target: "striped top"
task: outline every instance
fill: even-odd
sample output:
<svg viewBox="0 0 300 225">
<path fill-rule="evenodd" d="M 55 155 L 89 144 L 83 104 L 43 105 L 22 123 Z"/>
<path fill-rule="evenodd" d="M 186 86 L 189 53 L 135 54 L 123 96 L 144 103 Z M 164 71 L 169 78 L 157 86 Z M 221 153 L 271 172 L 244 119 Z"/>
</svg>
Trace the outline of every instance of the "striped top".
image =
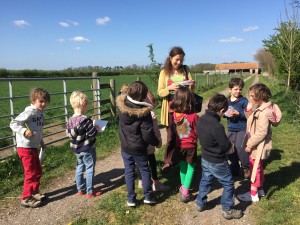
<svg viewBox="0 0 300 225">
<path fill-rule="evenodd" d="M 66 125 L 67 132 L 69 137 L 71 138 L 70 142 L 70 146 L 73 152 L 78 153 L 86 151 L 93 149 L 95 149 L 95 144 L 97 132 L 96 128 L 94 127 L 92 119 L 84 115 L 72 115 L 74 116 L 70 117 Z"/>
</svg>

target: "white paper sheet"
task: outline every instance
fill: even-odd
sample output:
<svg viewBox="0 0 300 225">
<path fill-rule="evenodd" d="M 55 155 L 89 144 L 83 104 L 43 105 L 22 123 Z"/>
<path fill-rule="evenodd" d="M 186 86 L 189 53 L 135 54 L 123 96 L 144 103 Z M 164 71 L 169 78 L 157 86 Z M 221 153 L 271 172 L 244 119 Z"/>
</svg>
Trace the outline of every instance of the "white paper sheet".
<svg viewBox="0 0 300 225">
<path fill-rule="evenodd" d="M 98 125 L 99 126 L 98 133 L 103 132 L 105 129 L 107 125 L 108 121 L 106 120 L 94 120 L 93 123 L 94 125 Z"/>
</svg>

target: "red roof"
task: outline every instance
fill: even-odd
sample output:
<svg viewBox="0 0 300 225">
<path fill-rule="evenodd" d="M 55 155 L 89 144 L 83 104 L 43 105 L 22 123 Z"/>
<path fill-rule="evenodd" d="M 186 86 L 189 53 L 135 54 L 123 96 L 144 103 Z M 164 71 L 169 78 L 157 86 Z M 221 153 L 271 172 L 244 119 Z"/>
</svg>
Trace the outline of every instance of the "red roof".
<svg viewBox="0 0 300 225">
<path fill-rule="evenodd" d="M 215 67 L 216 70 L 222 70 L 239 69 L 257 69 L 259 68 L 259 64 L 255 62 L 253 63 L 236 63 L 220 64 L 216 64 Z"/>
</svg>

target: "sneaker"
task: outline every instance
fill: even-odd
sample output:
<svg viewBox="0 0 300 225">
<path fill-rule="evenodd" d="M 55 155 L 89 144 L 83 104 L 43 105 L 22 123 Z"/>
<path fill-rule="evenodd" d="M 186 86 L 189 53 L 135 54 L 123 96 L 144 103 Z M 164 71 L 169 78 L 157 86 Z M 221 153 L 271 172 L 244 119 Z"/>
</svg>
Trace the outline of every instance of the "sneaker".
<svg viewBox="0 0 300 225">
<path fill-rule="evenodd" d="M 20 204 L 25 207 L 35 208 L 40 206 L 41 205 L 41 201 L 39 201 L 35 200 L 32 196 L 24 199 L 22 199 Z"/>
<path fill-rule="evenodd" d="M 127 204 L 127 206 L 131 207 L 135 207 L 136 205 L 136 203 L 134 202 L 128 201 Z"/>
<path fill-rule="evenodd" d="M 170 188 L 162 183 L 158 181 L 157 183 L 153 183 L 152 186 L 152 190 L 155 191 L 159 191 L 163 192 L 165 191 L 169 191 Z"/>
<path fill-rule="evenodd" d="M 80 190 L 82 191 L 79 191 L 78 190 L 77 195 L 81 196 L 86 194 L 86 191 L 84 190 Z"/>
<path fill-rule="evenodd" d="M 258 194 L 257 194 L 254 196 L 251 195 L 250 192 L 245 192 L 247 193 L 237 195 L 237 198 L 242 201 L 254 202 L 258 202 L 259 200 Z"/>
<path fill-rule="evenodd" d="M 149 205 L 156 204 L 156 201 L 153 199 L 144 199 L 143 203 L 144 202 L 146 204 L 151 204 Z"/>
<path fill-rule="evenodd" d="M 241 210 L 231 209 L 227 211 L 223 210 L 222 209 L 222 214 L 225 219 L 238 219 L 242 217 L 243 215 L 242 211 Z"/>
<path fill-rule="evenodd" d="M 143 188 L 142 181 L 143 180 L 138 180 L 138 188 L 141 189 Z"/>
<path fill-rule="evenodd" d="M 87 198 L 91 198 L 102 195 L 103 193 L 100 191 L 93 191 L 93 193 L 91 194 L 88 193 L 86 194 Z"/>
<path fill-rule="evenodd" d="M 186 195 L 182 193 L 181 196 L 181 202 L 186 203 L 188 203 L 190 200 L 190 194 Z"/>
<path fill-rule="evenodd" d="M 204 206 L 198 206 L 196 203 L 196 210 L 199 212 L 201 212 L 205 210 L 207 208 Z"/>
<path fill-rule="evenodd" d="M 31 196 L 37 201 L 43 201 L 47 199 L 45 198 L 47 198 L 45 194 L 37 193 Z"/>
<path fill-rule="evenodd" d="M 249 179 L 251 175 L 250 172 L 250 170 L 246 168 L 244 170 L 244 177 L 245 179 Z"/>
<path fill-rule="evenodd" d="M 265 193 L 263 189 L 259 189 L 261 190 L 258 190 L 258 196 L 260 197 L 264 197 L 265 195 Z"/>
</svg>

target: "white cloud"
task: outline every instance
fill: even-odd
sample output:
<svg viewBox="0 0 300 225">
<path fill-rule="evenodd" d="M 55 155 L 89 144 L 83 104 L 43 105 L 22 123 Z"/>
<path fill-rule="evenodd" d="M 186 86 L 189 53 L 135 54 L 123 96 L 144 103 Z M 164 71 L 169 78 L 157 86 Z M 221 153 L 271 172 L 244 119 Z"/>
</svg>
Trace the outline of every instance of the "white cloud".
<svg viewBox="0 0 300 225">
<path fill-rule="evenodd" d="M 65 39 L 61 38 L 56 40 L 59 42 L 65 42 Z"/>
<path fill-rule="evenodd" d="M 74 21 L 68 20 L 67 21 L 63 21 L 59 22 L 59 25 L 63 27 L 78 26 L 79 24 L 79 23 Z"/>
<path fill-rule="evenodd" d="M 60 26 L 65 27 L 69 27 L 70 25 L 66 22 L 59 22 Z"/>
<path fill-rule="evenodd" d="M 258 26 L 254 25 L 256 26 L 250 26 L 243 28 L 243 32 L 248 32 L 253 31 L 258 29 Z"/>
<path fill-rule="evenodd" d="M 106 25 L 110 20 L 110 18 L 108 17 L 104 17 L 102 18 L 98 18 L 96 19 L 96 23 L 99 25 Z"/>
<path fill-rule="evenodd" d="M 30 23 L 26 22 L 28 21 L 22 20 L 17 20 L 13 21 L 13 22 L 15 26 L 24 28 L 28 26 L 31 26 Z"/>
<path fill-rule="evenodd" d="M 245 40 L 241 38 L 231 37 L 230 38 L 224 39 L 220 39 L 219 42 L 224 43 L 229 43 L 242 42 Z"/>
<path fill-rule="evenodd" d="M 69 40 L 76 42 L 89 42 L 90 40 L 86 38 L 79 36 L 72 38 Z"/>
<path fill-rule="evenodd" d="M 74 50 L 78 50 L 77 51 L 81 49 L 81 47 L 75 47 Z"/>
</svg>

